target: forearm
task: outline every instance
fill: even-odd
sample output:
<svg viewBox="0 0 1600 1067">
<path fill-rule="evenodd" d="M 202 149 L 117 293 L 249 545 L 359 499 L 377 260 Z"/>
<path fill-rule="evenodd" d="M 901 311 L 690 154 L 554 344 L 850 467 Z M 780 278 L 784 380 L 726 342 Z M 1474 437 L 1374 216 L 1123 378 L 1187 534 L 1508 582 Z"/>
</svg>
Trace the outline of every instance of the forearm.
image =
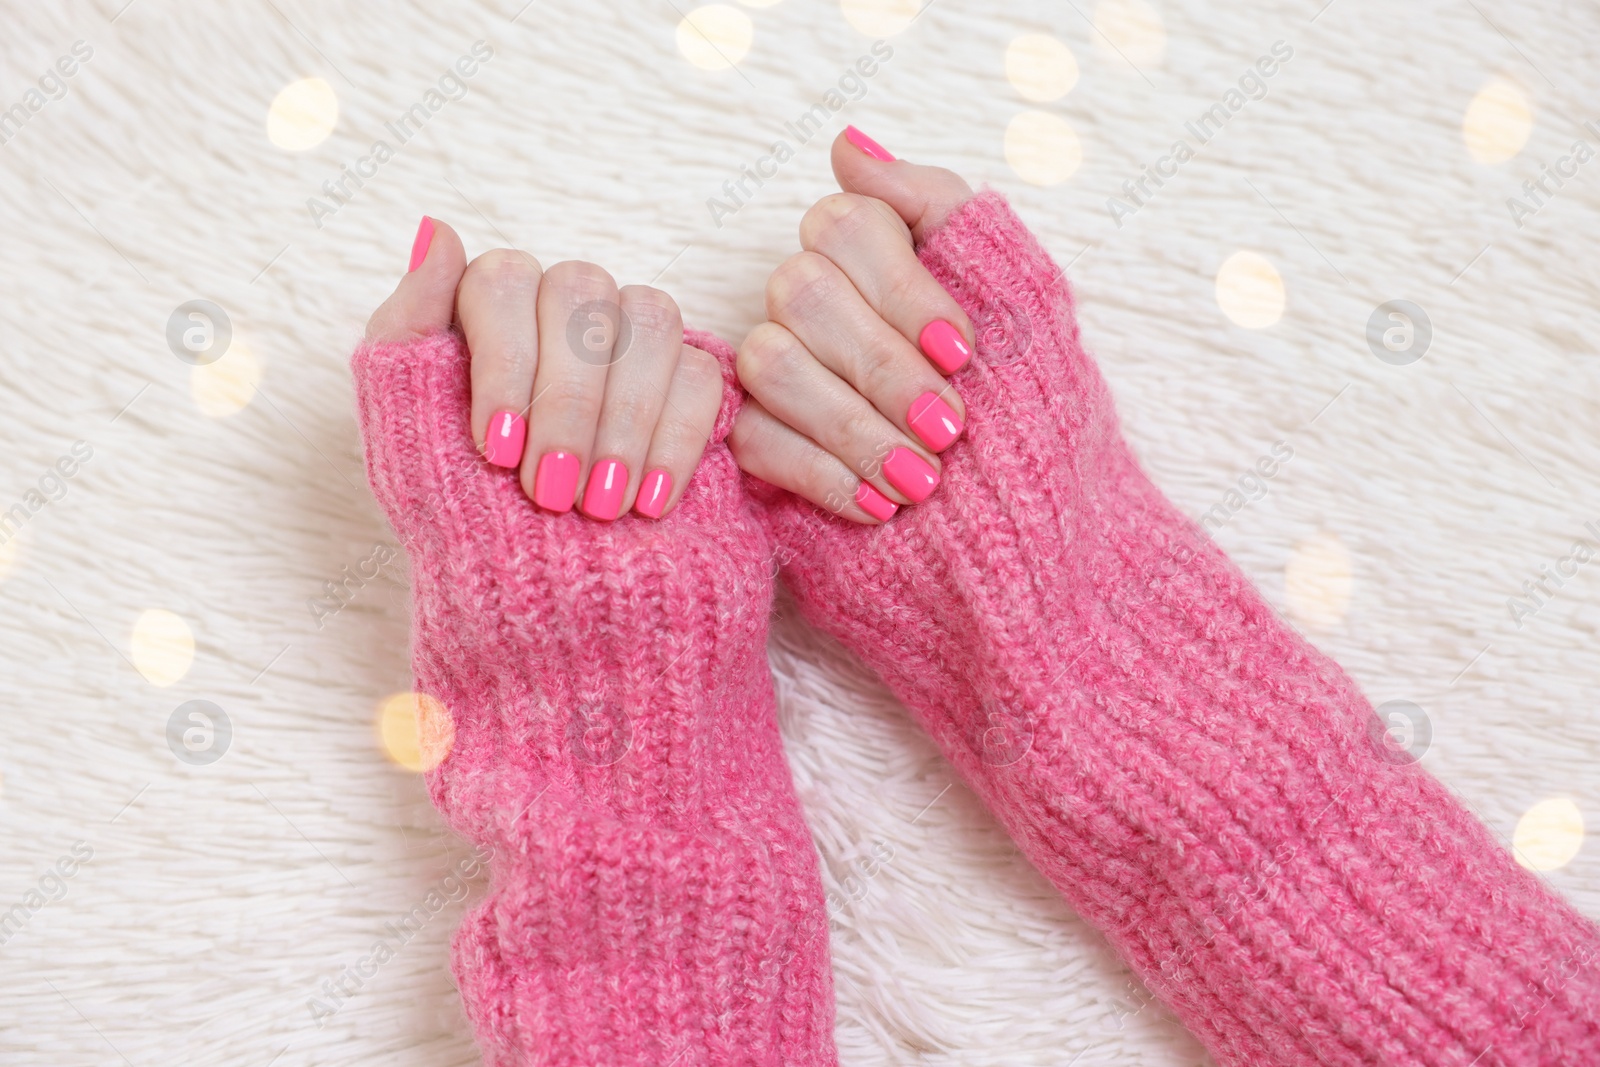
<svg viewBox="0 0 1600 1067">
<path fill-rule="evenodd" d="M 606 1064 L 650 1066 L 668 1062 L 824 1066 L 835 1063 L 826 922 L 817 861 L 782 753 L 764 641 L 772 593 L 766 540 L 739 491 L 738 474 L 718 435 L 675 509 L 659 520 L 623 518 L 611 524 L 541 512 L 524 495 L 514 474 L 478 457 L 467 425 L 468 355 L 460 339 L 447 333 L 405 345 L 365 346 L 353 358 L 370 481 L 412 559 L 413 662 L 417 688 L 447 707 L 454 735 L 447 757 L 428 776 L 433 799 L 454 829 L 493 852 L 491 894 L 466 917 L 454 943 L 454 971 L 488 1064 Z"/>
<path fill-rule="evenodd" d="M 1270 1063 L 1587 1064 L 1600 1055 L 1600 933 L 1514 860 L 1446 789 L 1414 764 L 1392 762 L 1371 740 L 1372 709 L 1344 673 L 1285 625 L 1230 562 L 1148 481 L 1118 432 L 1108 390 L 1081 347 L 1060 273 L 1002 202 L 980 196 L 923 246 L 922 259 L 975 321 L 979 354 L 956 381 L 968 408 L 967 437 L 947 450 L 941 493 L 881 527 L 858 531 L 792 502 L 773 508 L 775 536 L 791 552 L 786 574 L 804 611 L 879 671 L 1062 895 L 1107 934 L 1143 978 L 1225 1063 Z"/>
</svg>

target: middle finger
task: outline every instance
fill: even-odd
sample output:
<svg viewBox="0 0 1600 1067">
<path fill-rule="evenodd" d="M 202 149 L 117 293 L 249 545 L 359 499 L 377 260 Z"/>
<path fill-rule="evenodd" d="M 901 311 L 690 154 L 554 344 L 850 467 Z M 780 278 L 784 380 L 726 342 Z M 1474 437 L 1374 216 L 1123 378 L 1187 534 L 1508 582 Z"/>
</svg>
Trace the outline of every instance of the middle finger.
<svg viewBox="0 0 1600 1067">
<path fill-rule="evenodd" d="M 551 266 L 543 275 L 537 297 L 538 357 L 522 473 L 523 485 L 536 504 L 551 511 L 570 511 L 588 468 L 609 367 L 621 320 L 616 283 L 608 273 L 592 263 L 565 261 Z"/>
</svg>

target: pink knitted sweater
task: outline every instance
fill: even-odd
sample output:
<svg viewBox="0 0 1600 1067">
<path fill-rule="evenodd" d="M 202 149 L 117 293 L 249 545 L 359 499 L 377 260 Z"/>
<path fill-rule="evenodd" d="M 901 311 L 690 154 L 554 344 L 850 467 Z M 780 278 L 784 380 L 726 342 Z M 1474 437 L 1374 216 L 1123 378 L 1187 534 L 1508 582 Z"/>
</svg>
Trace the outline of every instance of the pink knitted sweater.
<svg viewBox="0 0 1600 1067">
<path fill-rule="evenodd" d="M 849 525 L 757 482 L 750 483 L 803 609 L 882 674 L 1039 867 L 1225 1065 L 1393 1064 L 1593 1067 L 1600 1062 L 1600 932 L 1507 854 L 1436 780 L 1373 743 L 1373 711 L 1345 674 L 1283 624 L 1242 576 L 1147 480 L 1120 435 L 1107 388 L 1079 344 L 1069 292 L 1057 269 L 995 194 L 963 206 L 920 252 L 978 326 L 977 356 L 955 379 L 967 405 L 967 435 L 948 450 L 940 492 L 881 527 Z M 478 460 L 467 426 L 467 355 L 456 335 L 363 348 L 353 358 L 371 485 L 413 560 L 416 683 L 451 709 L 456 746 L 429 781 L 436 802 L 459 833 L 494 851 L 492 892 L 457 932 L 454 969 L 488 1064 L 832 1065 L 830 980 L 819 873 L 779 745 L 763 646 L 771 592 L 766 539 L 751 515 L 723 440 L 737 401 L 731 388 L 711 448 L 678 508 L 664 520 L 603 523 L 533 509 L 512 474 Z M 725 344 L 691 336 L 731 366 Z"/>
<path fill-rule="evenodd" d="M 1600 1065 L 1600 931 L 1515 861 L 1436 779 L 1373 742 L 1373 710 L 1348 677 L 1280 620 L 1246 579 L 1147 479 L 1120 434 L 1108 389 L 1082 347 L 1062 274 L 996 193 L 984 193 L 965 205 L 920 248 L 922 260 L 970 314 L 979 338 L 973 363 L 953 378 L 967 407 L 967 434 L 946 452 L 940 491 L 881 526 L 853 525 L 752 480 L 802 610 L 879 672 L 1044 873 L 1225 1065 Z"/>
<path fill-rule="evenodd" d="M 457 832 L 493 853 L 491 892 L 456 932 L 453 969 L 487 1064 L 589 1067 L 809 1067 L 836 1064 L 826 914 L 816 851 L 807 832 L 780 744 L 764 640 L 773 587 L 770 550 L 723 441 L 738 401 L 731 379 L 712 443 L 675 511 L 659 521 L 625 517 L 609 524 L 539 511 L 523 494 L 515 473 L 480 460 L 469 432 L 469 358 L 459 336 L 447 333 L 405 345 L 364 345 L 352 359 L 370 483 L 412 560 L 413 664 L 418 688 L 442 700 L 455 721 L 454 749 L 428 780 L 433 799 Z M 691 333 L 686 339 L 732 365 L 732 352 L 713 337 Z"/>
</svg>

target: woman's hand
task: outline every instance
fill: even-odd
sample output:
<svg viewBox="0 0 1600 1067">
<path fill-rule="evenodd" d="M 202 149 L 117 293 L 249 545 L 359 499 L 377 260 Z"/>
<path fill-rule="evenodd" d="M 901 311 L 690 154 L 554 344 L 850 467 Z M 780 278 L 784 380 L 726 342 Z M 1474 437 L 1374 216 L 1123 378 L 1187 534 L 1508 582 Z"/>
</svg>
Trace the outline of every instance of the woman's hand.
<svg viewBox="0 0 1600 1067">
<path fill-rule="evenodd" d="M 368 341 L 404 341 L 459 326 L 471 354 L 471 430 L 488 463 L 519 470 L 523 490 L 541 508 L 560 513 L 577 506 L 592 519 L 611 520 L 630 510 L 657 519 L 676 505 L 707 444 L 722 400 L 722 371 L 713 356 L 685 344 L 678 306 L 665 292 L 640 284 L 618 288 L 610 274 L 592 263 L 565 261 L 544 270 L 536 259 L 520 251 L 496 248 L 467 263 L 460 238 L 449 226 L 425 216 L 417 234 L 407 275 L 367 324 Z"/>
<path fill-rule="evenodd" d="M 961 435 L 965 410 L 955 387 L 945 377 L 958 371 L 971 356 L 974 337 L 968 317 L 916 258 L 916 244 L 973 194 L 966 182 L 950 171 L 898 161 L 852 126 L 832 144 L 832 164 L 843 192 L 823 198 L 806 213 L 799 228 L 802 251 L 778 266 L 765 289 L 768 321 L 754 328 L 738 350 L 737 372 L 751 399 L 742 406 L 728 442 L 743 470 L 857 522 L 885 522 L 900 506 L 924 501 L 941 479 L 938 454 Z"/>
</svg>

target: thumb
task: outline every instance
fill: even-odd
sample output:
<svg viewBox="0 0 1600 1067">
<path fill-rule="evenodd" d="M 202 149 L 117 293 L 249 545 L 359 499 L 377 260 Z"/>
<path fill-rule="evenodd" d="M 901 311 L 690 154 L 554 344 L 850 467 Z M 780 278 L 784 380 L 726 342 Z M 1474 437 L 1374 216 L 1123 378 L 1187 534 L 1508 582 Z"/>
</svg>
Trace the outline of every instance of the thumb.
<svg viewBox="0 0 1600 1067">
<path fill-rule="evenodd" d="M 925 235 L 937 229 L 954 210 L 974 195 L 964 179 L 950 170 L 899 160 L 854 126 L 849 126 L 834 141 L 831 152 L 833 170 L 842 190 L 882 200 L 897 212 L 911 230 L 914 239 L 919 245 Z"/>
<path fill-rule="evenodd" d="M 366 337 L 367 341 L 401 343 L 444 331 L 450 326 L 454 315 L 455 295 L 466 266 L 463 244 L 457 234 L 448 224 L 423 216 L 414 240 L 409 269 L 388 299 L 374 313 L 367 324 Z"/>
</svg>

